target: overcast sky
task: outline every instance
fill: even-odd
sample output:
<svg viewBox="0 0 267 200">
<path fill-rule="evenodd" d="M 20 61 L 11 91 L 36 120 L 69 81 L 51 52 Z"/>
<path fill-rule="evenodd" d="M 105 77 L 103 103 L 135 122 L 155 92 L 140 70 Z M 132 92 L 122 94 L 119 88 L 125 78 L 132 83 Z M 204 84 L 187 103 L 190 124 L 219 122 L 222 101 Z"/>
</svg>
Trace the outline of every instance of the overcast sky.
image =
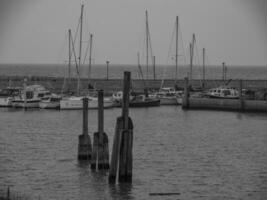
<svg viewBox="0 0 267 200">
<path fill-rule="evenodd" d="M 197 45 L 199 52 L 205 46 L 210 64 L 220 65 L 224 61 L 229 65 L 267 65 L 267 0 L 261 0 L 84 0 L 85 8 L 85 16 L 84 41 L 88 40 L 89 32 L 94 34 L 93 43 L 93 58 L 95 63 L 100 64 L 105 63 L 107 59 L 114 64 L 135 64 L 137 60 L 137 51 L 144 52 L 145 22 L 145 10 L 148 9 L 150 31 L 151 35 L 153 52 L 156 57 L 157 63 L 166 64 L 169 49 L 176 16 L 178 15 L 185 49 L 187 52 L 192 33 L 196 33 Z M 67 31 L 69 27 L 75 31 L 80 13 L 81 0 L 0 0 L 0 63 L 61 63 L 67 60 Z M 183 54 L 181 46 L 178 54 Z"/>
</svg>

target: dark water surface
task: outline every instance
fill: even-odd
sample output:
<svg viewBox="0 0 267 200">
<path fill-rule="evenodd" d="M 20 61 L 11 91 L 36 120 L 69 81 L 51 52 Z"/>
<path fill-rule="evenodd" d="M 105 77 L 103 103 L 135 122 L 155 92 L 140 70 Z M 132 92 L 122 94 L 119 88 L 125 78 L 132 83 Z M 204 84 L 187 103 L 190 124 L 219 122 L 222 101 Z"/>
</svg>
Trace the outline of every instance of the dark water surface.
<svg viewBox="0 0 267 200">
<path fill-rule="evenodd" d="M 64 77 L 68 77 L 68 65 L 58 64 L 0 64 L 0 76 L 4 75 L 9 76 L 41 76 Z M 267 66 L 227 66 L 227 74 L 226 79 L 234 79 L 257 80 L 267 80 Z M 127 64 L 123 65 L 109 64 L 109 78 L 114 79 L 123 78 L 123 71 L 132 71 L 132 78 L 137 79 L 141 79 L 141 78 L 137 64 Z M 175 79 L 175 65 L 156 65 L 156 69 L 155 73 L 157 79 Z M 206 66 L 205 72 L 206 71 L 205 75 L 206 79 L 222 79 L 222 66 Z M 106 78 L 107 74 L 106 65 L 92 65 L 91 78 Z M 178 79 L 182 79 L 188 75 L 189 71 L 189 65 L 178 65 Z M 192 74 L 193 79 L 202 79 L 202 66 L 194 66 Z M 84 78 L 88 78 L 88 65 L 82 65 L 80 69 L 80 76 Z M 71 77 L 77 77 L 75 66 L 71 66 Z M 149 73 L 148 78 L 153 80 L 153 70 L 152 66 L 149 66 Z M 144 64 L 142 67 L 144 78 L 146 78 L 146 68 Z"/>
<path fill-rule="evenodd" d="M 267 114 L 248 114 L 232 112 L 208 111 L 185 111 L 178 107 L 161 106 L 156 108 L 136 109 L 131 109 L 130 114 L 134 123 L 134 149 L 133 184 L 109 185 L 107 181 L 107 173 L 101 172 L 92 172 L 86 163 L 78 163 L 77 158 L 78 135 L 82 133 L 82 111 L 62 111 L 32 110 L 26 111 L 1 108 L 0 113 L 0 187 L 11 185 L 13 190 L 29 194 L 34 198 L 40 195 L 42 199 L 70 199 L 74 200 L 83 199 L 204 199 L 222 199 L 263 200 L 267 199 Z M 121 109 L 114 108 L 105 111 L 105 130 L 109 137 L 109 146 L 112 147 L 116 117 L 120 115 Z M 89 123 L 90 137 L 97 129 L 97 111 L 89 111 Z M 157 192 L 168 193 L 173 192 L 182 194 L 176 196 L 152 196 L 148 194 Z"/>
</svg>

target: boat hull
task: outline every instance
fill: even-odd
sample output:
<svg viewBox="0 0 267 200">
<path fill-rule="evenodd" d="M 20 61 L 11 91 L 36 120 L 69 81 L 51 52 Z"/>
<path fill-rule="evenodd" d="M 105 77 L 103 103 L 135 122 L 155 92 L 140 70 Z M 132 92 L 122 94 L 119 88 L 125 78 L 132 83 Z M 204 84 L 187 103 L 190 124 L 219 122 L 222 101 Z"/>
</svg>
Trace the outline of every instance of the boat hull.
<svg viewBox="0 0 267 200">
<path fill-rule="evenodd" d="M 26 100 L 26 102 L 23 100 L 13 100 L 12 103 L 12 107 L 17 108 L 39 108 L 39 104 L 40 100 Z"/>
<path fill-rule="evenodd" d="M 129 107 L 149 107 L 160 106 L 160 100 L 158 99 L 152 99 L 154 100 L 139 101 L 130 101 L 129 103 Z"/>
<path fill-rule="evenodd" d="M 159 97 L 160 103 L 160 105 L 177 105 L 177 98 L 175 97 L 161 97 L 160 99 Z"/>
<path fill-rule="evenodd" d="M 43 109 L 59 109 L 60 107 L 60 102 L 40 102 L 39 105 L 40 108 Z"/>
<path fill-rule="evenodd" d="M 83 109 L 83 102 L 82 98 L 80 99 L 64 99 L 60 101 L 60 109 L 63 110 L 74 110 Z M 98 107 L 98 100 L 96 99 L 93 100 L 89 99 L 88 104 L 88 109 L 97 109 Z M 104 108 L 109 108 L 114 107 L 114 103 L 113 101 L 108 99 L 106 101 L 104 98 Z"/>
<path fill-rule="evenodd" d="M 0 98 L 0 107 L 11 107 L 12 105 L 12 98 L 8 97 L 4 98 Z"/>
</svg>

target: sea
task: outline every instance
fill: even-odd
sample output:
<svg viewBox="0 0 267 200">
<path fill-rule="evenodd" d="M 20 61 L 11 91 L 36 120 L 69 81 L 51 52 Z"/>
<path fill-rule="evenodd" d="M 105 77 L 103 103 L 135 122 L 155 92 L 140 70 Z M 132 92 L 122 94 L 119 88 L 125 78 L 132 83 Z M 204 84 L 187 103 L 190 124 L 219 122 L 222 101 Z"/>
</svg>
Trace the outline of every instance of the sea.
<svg viewBox="0 0 267 200">
<path fill-rule="evenodd" d="M 160 199 L 178 200 L 267 200 L 267 113 L 244 113 L 228 111 L 184 110 L 179 106 L 161 106 L 148 108 L 130 108 L 129 114 L 133 122 L 133 178 L 132 183 L 126 183 L 108 184 L 108 171 L 92 171 L 88 163 L 77 161 L 78 137 L 82 132 L 82 110 L 48 110 L 30 109 L 26 111 L 18 109 L 6 108 L 0 108 L 0 195 L 5 195 L 9 186 L 12 197 L 22 197 L 22 199 L 43 200 L 85 200 L 92 199 L 131 200 Z M 104 116 L 104 131 L 108 134 L 110 155 L 112 149 L 116 120 L 121 114 L 121 108 L 105 109 Z M 37 67 L 31 66 L 32 70 L 28 69 L 31 75 L 38 75 L 61 76 L 67 68 L 62 66 L 49 66 L 50 71 Z M 89 110 L 88 119 L 90 137 L 93 141 L 93 133 L 97 131 L 97 110 Z M 0 68 L 1 74 L 10 75 L 27 75 L 25 66 L 13 66 L 11 72 L 5 67 Z M 122 70 L 136 68 L 135 66 L 120 66 L 115 77 L 115 68 L 109 70 L 114 78 L 121 77 Z M 267 78 L 266 69 L 265 74 L 257 71 L 265 69 L 255 67 L 254 73 L 259 73 L 261 79 Z M 156 193 L 167 194 L 174 194 L 163 196 L 151 195 Z M 100 79 L 103 75 L 94 72 Z M 250 72 L 251 79 L 257 79 Z"/>
<path fill-rule="evenodd" d="M 67 77 L 68 75 L 69 68 L 67 64 L 0 64 L 0 76 L 38 76 L 61 77 Z M 99 64 L 97 65 L 92 65 L 91 70 L 90 77 L 96 79 L 107 78 L 107 76 L 111 79 L 117 79 L 123 77 L 123 71 L 130 71 L 133 79 L 154 79 L 154 74 L 153 67 L 149 65 L 148 70 L 145 65 L 142 65 L 140 70 L 137 65 L 131 64 L 122 64 L 114 65 L 116 64 L 103 65 Z M 267 66 L 226 66 L 226 79 L 233 79 L 256 80 L 267 80 Z M 155 79 L 175 79 L 175 70 L 176 70 L 174 65 L 155 65 Z M 216 66 L 210 65 L 205 67 L 205 79 L 222 79 L 223 73 L 222 66 Z M 178 66 L 177 73 L 177 79 L 184 79 L 184 77 L 188 76 L 190 68 L 188 65 L 182 65 Z M 192 77 L 195 79 L 203 79 L 203 66 L 192 66 Z M 81 78 L 88 78 L 89 65 L 81 65 L 79 70 Z M 70 75 L 73 77 L 77 77 L 77 69 L 73 64 L 70 68 Z"/>
</svg>

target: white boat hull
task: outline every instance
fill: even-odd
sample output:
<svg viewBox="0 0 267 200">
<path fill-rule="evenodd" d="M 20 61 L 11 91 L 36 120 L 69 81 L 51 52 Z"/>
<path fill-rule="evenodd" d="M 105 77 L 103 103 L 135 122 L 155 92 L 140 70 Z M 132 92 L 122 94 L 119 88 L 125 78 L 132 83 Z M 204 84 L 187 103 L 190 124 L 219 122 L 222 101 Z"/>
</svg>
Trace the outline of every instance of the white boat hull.
<svg viewBox="0 0 267 200">
<path fill-rule="evenodd" d="M 42 100 L 39 104 L 39 108 L 44 109 L 56 109 L 60 107 L 60 102 L 42 102 Z"/>
<path fill-rule="evenodd" d="M 68 110 L 83 109 L 83 102 L 82 98 L 70 98 L 68 99 L 62 99 L 60 102 L 60 109 L 63 110 Z M 88 109 L 97 109 L 98 107 L 98 102 L 97 98 L 93 99 L 89 99 L 88 104 Z M 104 99 L 104 108 L 110 108 L 114 106 L 114 101 L 113 101 L 110 99 Z"/>
<path fill-rule="evenodd" d="M 12 98 L 8 97 L 4 97 L 6 98 L 0 98 L 0 107 L 11 107 L 12 105 Z"/>
<path fill-rule="evenodd" d="M 176 98 L 177 104 L 178 105 L 182 105 L 182 97 L 178 97 Z"/>
<path fill-rule="evenodd" d="M 12 107 L 17 108 L 39 108 L 39 104 L 40 100 L 26 100 L 26 102 L 23 101 L 25 100 L 15 100 L 13 101 L 12 102 Z"/>
</svg>

